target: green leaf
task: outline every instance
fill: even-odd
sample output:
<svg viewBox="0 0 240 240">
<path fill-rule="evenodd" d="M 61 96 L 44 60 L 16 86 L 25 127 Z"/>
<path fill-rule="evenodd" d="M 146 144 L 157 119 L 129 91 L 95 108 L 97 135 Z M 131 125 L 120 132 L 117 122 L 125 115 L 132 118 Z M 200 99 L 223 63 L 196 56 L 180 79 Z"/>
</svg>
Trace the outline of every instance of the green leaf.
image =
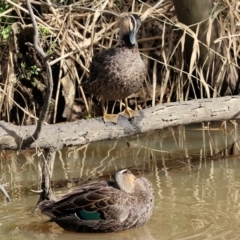
<svg viewBox="0 0 240 240">
<path fill-rule="evenodd" d="M 2 32 L 1 32 L 4 39 L 7 39 L 9 37 L 11 29 L 9 25 L 8 27 L 2 29 Z"/>
</svg>

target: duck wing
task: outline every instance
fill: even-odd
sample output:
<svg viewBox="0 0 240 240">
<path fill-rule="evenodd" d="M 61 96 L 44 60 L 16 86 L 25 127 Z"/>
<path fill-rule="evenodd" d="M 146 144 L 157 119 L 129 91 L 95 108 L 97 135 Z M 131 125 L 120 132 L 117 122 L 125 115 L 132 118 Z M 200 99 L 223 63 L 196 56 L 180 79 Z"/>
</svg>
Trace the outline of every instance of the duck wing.
<svg viewBox="0 0 240 240">
<path fill-rule="evenodd" d="M 84 220 L 101 220 L 112 219 L 121 220 L 126 217 L 120 214 L 124 210 L 122 206 L 121 197 L 123 193 L 118 189 L 112 186 L 107 181 L 103 181 L 84 185 L 72 192 L 67 194 L 57 201 L 49 201 L 47 200 L 40 203 L 39 207 L 42 213 L 48 216 L 53 219 L 56 218 L 60 218 L 74 214 L 78 218 Z"/>
<path fill-rule="evenodd" d="M 98 53 L 93 56 L 91 65 L 90 66 L 90 71 L 89 69 L 90 74 L 88 80 L 82 83 L 83 88 L 86 92 L 91 93 L 96 91 L 105 83 L 107 76 L 111 73 L 112 69 L 111 67 L 112 65 L 113 58 L 116 54 L 118 50 L 115 48 L 111 48 L 109 49 L 105 49 Z"/>
</svg>

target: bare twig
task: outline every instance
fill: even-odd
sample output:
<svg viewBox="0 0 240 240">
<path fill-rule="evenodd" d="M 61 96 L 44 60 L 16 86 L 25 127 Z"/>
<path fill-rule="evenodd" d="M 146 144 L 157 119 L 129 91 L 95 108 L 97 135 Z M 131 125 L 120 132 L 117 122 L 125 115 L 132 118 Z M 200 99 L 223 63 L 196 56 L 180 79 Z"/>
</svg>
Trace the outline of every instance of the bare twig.
<svg viewBox="0 0 240 240">
<path fill-rule="evenodd" d="M 37 209 L 39 203 L 43 201 L 44 200 L 52 200 L 54 199 L 54 195 L 51 188 L 51 180 L 53 169 L 55 158 L 55 156 L 57 148 L 48 148 L 50 149 L 45 149 L 44 154 L 44 162 L 42 170 L 41 187 L 41 189 L 37 191 L 30 190 L 40 195 L 39 199 L 36 205 L 32 211 L 33 214 L 36 209 Z"/>
<path fill-rule="evenodd" d="M 20 4 L 18 4 L 10 0 L 6 0 L 6 2 L 18 9 L 19 9 L 24 12 L 27 13 L 28 13 L 26 9 L 20 6 Z M 38 17 L 35 18 L 39 21 L 37 22 L 39 22 L 43 25 L 46 26 L 45 22 Z M 3 12 L 0 16 L 2 16 L 4 14 Z"/>
<path fill-rule="evenodd" d="M 9 196 L 4 187 L 8 185 L 6 183 L 4 184 L 0 184 L 0 190 L 4 195 L 6 198 L 7 202 L 10 202 L 11 201 Z"/>
<path fill-rule="evenodd" d="M 101 13 L 104 13 L 113 15 L 117 17 L 122 17 L 121 15 L 115 12 L 107 10 L 101 10 L 85 7 L 79 5 L 79 4 L 77 5 L 72 5 L 71 7 L 74 9 L 79 9 L 92 12 L 96 12 L 97 11 Z M 39 1 L 41 2 L 45 5 L 50 6 L 48 7 L 59 8 L 68 8 L 71 6 L 66 6 L 52 3 L 50 4 L 45 2 L 41 0 Z"/>
<path fill-rule="evenodd" d="M 33 42 L 33 46 L 38 53 L 41 58 L 43 63 L 44 61 L 47 74 L 47 85 L 48 83 L 47 89 L 46 98 L 42 109 L 39 117 L 39 121 L 37 122 L 37 126 L 33 135 L 29 137 L 23 141 L 23 145 L 30 145 L 39 137 L 42 127 L 44 121 L 47 115 L 51 102 L 53 86 L 52 73 L 50 65 L 48 59 L 47 55 L 45 54 L 43 50 L 38 44 L 38 29 L 35 17 L 29 0 L 26 0 L 26 2 L 28 9 L 32 22 L 34 31 Z M 30 45 L 29 42 L 28 45 Z"/>
</svg>

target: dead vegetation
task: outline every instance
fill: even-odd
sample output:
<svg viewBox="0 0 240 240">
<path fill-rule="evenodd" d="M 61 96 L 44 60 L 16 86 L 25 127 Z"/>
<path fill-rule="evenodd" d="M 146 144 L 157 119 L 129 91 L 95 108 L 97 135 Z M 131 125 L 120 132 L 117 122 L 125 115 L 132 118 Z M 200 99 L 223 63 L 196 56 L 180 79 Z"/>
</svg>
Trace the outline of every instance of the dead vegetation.
<svg viewBox="0 0 240 240">
<path fill-rule="evenodd" d="M 172 101 L 181 101 L 199 97 L 215 97 L 220 96 L 221 88 L 224 79 L 239 79 L 239 58 L 240 4 L 238 0 L 219 0 L 209 20 L 207 38 L 211 32 L 211 21 L 217 17 L 219 29 L 219 38 L 214 41 L 225 46 L 224 56 L 207 46 L 209 50 L 218 56 L 223 64 L 213 84 L 207 82 L 203 75 L 202 69 L 197 65 L 200 47 L 202 43 L 188 27 L 177 22 L 175 11 L 172 1 L 165 1 L 161 4 L 156 1 L 115 1 L 111 0 L 91 1 L 73 1 L 67 5 L 59 5 L 54 1 L 31 1 L 34 7 L 40 34 L 40 44 L 46 53 L 51 55 L 50 64 L 52 68 L 54 81 L 54 89 L 52 102 L 46 122 L 54 123 L 66 120 L 71 121 L 75 119 L 88 117 L 88 112 L 93 117 L 99 115 L 98 100 L 85 95 L 80 83 L 87 79 L 92 56 L 101 49 L 108 48 L 116 44 L 118 35 L 119 16 L 129 12 L 133 12 L 140 15 L 143 22 L 138 35 L 138 41 L 141 54 L 148 69 L 148 75 L 145 88 L 133 95 L 133 100 L 137 98 L 139 108 L 145 107 Z M 24 43 L 31 42 L 33 37 L 30 19 L 24 1 L 14 2 L 10 0 L 4 0 L 10 7 L 0 14 L 2 22 L 9 18 L 14 18 L 14 24 L 11 24 L 11 34 L 6 41 L 1 35 L 0 44 L 0 57 L 7 60 L 0 63 L 0 103 L 1 119 L 18 124 L 34 124 L 39 115 L 43 104 L 46 92 L 46 85 L 42 65 L 36 52 Z M 194 37 L 194 45 L 190 65 L 184 58 L 186 34 Z"/>
</svg>

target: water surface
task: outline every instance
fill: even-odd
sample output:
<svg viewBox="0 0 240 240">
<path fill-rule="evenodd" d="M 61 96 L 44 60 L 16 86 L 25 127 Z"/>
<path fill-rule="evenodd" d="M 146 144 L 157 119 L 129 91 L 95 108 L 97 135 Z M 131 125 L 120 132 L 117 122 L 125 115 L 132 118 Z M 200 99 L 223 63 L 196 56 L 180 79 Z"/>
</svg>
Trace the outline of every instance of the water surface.
<svg viewBox="0 0 240 240">
<path fill-rule="evenodd" d="M 39 186 L 41 159 L 35 152 L 3 152 L 0 161 L 1 182 L 9 182 L 8 192 L 12 200 L 9 204 L 0 194 L 0 239 L 67 239 L 71 240 L 80 239 L 148 239 L 239 239 L 240 233 L 240 210 L 239 206 L 240 172 L 240 158 L 238 154 L 238 144 L 231 145 L 238 137 L 239 132 L 229 125 L 226 132 L 215 128 L 210 131 L 200 129 L 201 125 L 194 125 L 186 128 L 181 127 L 135 136 L 125 139 L 95 143 L 77 148 L 69 148 L 57 153 L 54 168 L 53 179 L 55 186 L 54 192 L 57 198 L 70 191 L 76 185 L 89 179 L 104 178 L 108 180 L 116 169 L 128 167 L 137 175 L 144 175 L 153 183 L 155 191 L 155 205 L 153 214 L 148 224 L 140 228 L 117 233 L 99 234 L 87 234 L 68 232 L 63 230 L 54 223 L 45 223 L 49 219 L 38 212 L 31 214 L 39 196 L 29 190 L 33 189 L 37 190 Z M 236 153 L 229 157 L 221 157 L 227 153 Z"/>
</svg>

